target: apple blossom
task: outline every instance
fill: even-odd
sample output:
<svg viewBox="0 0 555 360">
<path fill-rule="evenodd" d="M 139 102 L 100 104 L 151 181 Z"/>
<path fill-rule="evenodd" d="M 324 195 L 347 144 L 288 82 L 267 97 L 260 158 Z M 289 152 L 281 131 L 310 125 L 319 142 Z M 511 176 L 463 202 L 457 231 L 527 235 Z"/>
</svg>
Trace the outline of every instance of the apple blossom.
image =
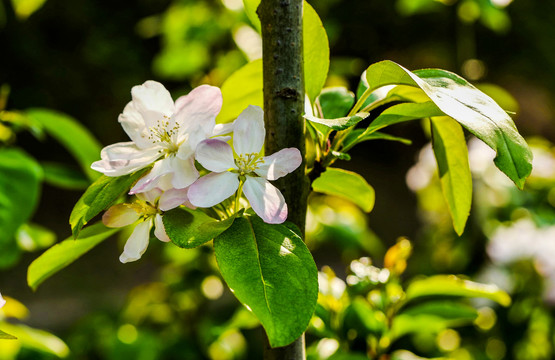
<svg viewBox="0 0 555 360">
<path fill-rule="evenodd" d="M 180 191 L 177 204 L 174 188 L 164 192 L 158 188 L 145 192 L 136 194 L 137 200 L 132 203 L 123 203 L 114 205 L 107 210 L 102 219 L 103 223 L 108 227 L 123 227 L 138 222 L 126 243 L 123 252 L 120 257 L 120 262 L 125 263 L 138 260 L 147 249 L 150 237 L 151 227 L 155 228 L 154 234 L 160 241 L 169 242 L 170 240 L 166 233 L 162 219 L 162 212 L 178 206 L 185 201 Z"/>
<path fill-rule="evenodd" d="M 127 104 L 118 120 L 132 141 L 113 144 L 101 149 L 101 160 L 94 162 L 90 168 L 113 177 L 125 175 L 154 164 L 149 173 L 141 178 L 131 190 L 131 194 L 149 191 L 157 187 L 172 187 L 178 189 L 186 188 L 200 176 L 194 165 L 194 152 L 198 143 L 207 138 L 225 133 L 229 128 L 223 125 L 215 126 L 215 118 L 222 106 L 222 96 L 219 88 L 207 85 L 202 85 L 192 90 L 188 95 L 180 97 L 174 102 L 170 94 L 161 83 L 147 80 L 144 84 L 131 88 L 132 101 Z"/>
<path fill-rule="evenodd" d="M 189 199 L 192 204 L 199 207 L 211 207 L 221 202 L 232 195 L 237 191 L 237 198 L 243 192 L 255 212 L 267 223 L 283 223 L 287 217 L 287 205 L 280 191 L 268 181 L 277 179 L 288 174 L 300 166 L 302 159 L 299 149 L 293 148 L 283 149 L 269 156 L 261 156 L 265 135 L 263 111 L 260 107 L 251 105 L 242 112 L 234 123 L 233 149 L 226 142 L 216 139 L 208 139 L 199 143 L 196 152 L 196 159 L 203 167 L 213 172 L 202 177 L 190 186 L 188 193 Z"/>
</svg>

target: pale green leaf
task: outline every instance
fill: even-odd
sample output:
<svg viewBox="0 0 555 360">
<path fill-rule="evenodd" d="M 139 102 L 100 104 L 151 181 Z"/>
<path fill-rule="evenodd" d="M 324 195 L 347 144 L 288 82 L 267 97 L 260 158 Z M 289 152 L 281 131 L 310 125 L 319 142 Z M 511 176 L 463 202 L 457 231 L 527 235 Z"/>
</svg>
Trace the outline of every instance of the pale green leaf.
<svg viewBox="0 0 555 360">
<path fill-rule="evenodd" d="M 36 108 L 26 110 L 26 115 L 41 125 L 47 133 L 63 145 L 76 160 L 84 172 L 91 181 L 98 179 L 101 174 L 89 168 L 91 164 L 100 158 L 101 145 L 92 135 L 88 130 L 75 119 L 65 114 L 51 110 Z"/>
<path fill-rule="evenodd" d="M 309 121 L 319 124 L 323 125 L 334 130 L 338 130 L 338 131 L 347 129 L 354 126 L 358 123 L 366 118 L 369 114 L 364 112 L 360 112 L 354 115 L 346 117 L 331 119 L 324 119 L 313 116 L 307 115 L 304 117 Z"/>
<path fill-rule="evenodd" d="M 260 33 L 261 31 L 261 25 L 260 20 L 256 12 L 261 0 L 243 0 L 243 3 L 246 14 L 255 29 Z"/>
<path fill-rule="evenodd" d="M 192 248 L 197 247 L 213 239 L 230 227 L 234 220 L 234 217 L 219 221 L 209 216 L 200 209 L 193 210 L 186 208 L 177 208 L 164 213 L 163 217 L 164 227 L 168 236 L 175 245 L 184 248 Z"/>
<path fill-rule="evenodd" d="M 20 343 L 22 347 L 35 350 L 56 356 L 62 358 L 69 356 L 70 351 L 68 347 L 61 339 L 50 333 L 43 330 L 36 329 L 20 324 L 13 324 L 5 322 L 1 322 L 0 327 L 8 332 L 17 338 L 17 340 L 13 340 Z"/>
<path fill-rule="evenodd" d="M 480 297 L 492 300 L 503 306 L 509 306 L 511 302 L 509 295 L 504 291 L 500 289 L 495 285 L 489 284 L 484 284 L 462 279 L 453 275 L 438 275 L 413 281 L 408 287 L 406 293 L 406 299 L 408 301 L 427 296 L 448 296 L 471 297 Z"/>
<path fill-rule="evenodd" d="M 88 188 L 75 205 L 70 215 L 70 223 L 74 237 L 77 237 L 82 228 L 95 216 L 107 208 L 121 196 L 129 191 L 135 182 L 146 172 L 151 168 L 144 168 L 132 174 L 116 177 L 110 177 L 103 175 Z"/>
<path fill-rule="evenodd" d="M 120 229 L 113 229 L 105 227 L 102 223 L 97 223 L 86 228 L 80 233 L 78 239 L 69 238 L 53 246 L 32 262 L 28 269 L 27 280 L 29 286 L 34 290 L 43 282 L 50 277 L 73 262 L 100 243 L 118 231 Z"/>
<path fill-rule="evenodd" d="M 312 187 L 314 191 L 343 198 L 354 203 L 366 212 L 370 212 L 373 208 L 375 200 L 375 194 L 374 190 L 361 175 L 350 171 L 336 168 L 329 168 L 316 179 L 312 182 Z"/>
<path fill-rule="evenodd" d="M 237 217 L 232 226 L 214 240 L 216 258 L 223 277 L 236 297 L 256 315 L 265 329 L 272 347 L 284 346 L 290 344 L 306 330 L 316 305 L 318 290 L 317 269 L 311 254 L 297 233 L 284 224 L 276 225 L 265 224 L 259 217 Z"/>
<path fill-rule="evenodd" d="M 52 231 L 40 225 L 31 223 L 28 223 L 21 225 L 16 234 L 16 239 L 19 247 L 27 251 L 35 251 L 39 249 L 43 249 L 48 247 L 55 243 L 56 239 L 56 234 Z"/>
<path fill-rule="evenodd" d="M 217 117 L 217 123 L 226 123 L 235 120 L 242 111 L 250 105 L 254 105 L 263 107 L 263 89 L 262 66 L 262 59 L 257 59 L 245 65 L 235 72 L 223 83 L 221 88 L 223 99 L 222 109 Z"/>
<path fill-rule="evenodd" d="M 0 148 L 0 246 L 9 243 L 13 238 L 18 228 L 23 224 L 28 221 L 38 204 L 40 192 L 41 182 L 43 174 L 42 169 L 37 162 L 23 151 L 15 148 Z"/>
<path fill-rule="evenodd" d="M 464 133 L 460 125 L 455 121 L 449 117 L 431 117 L 431 128 L 433 149 L 438 167 L 439 175 L 444 196 L 445 197 L 452 220 L 454 229 L 459 236 L 463 233 L 470 211 L 472 199 L 472 178 L 469 166 L 468 153 Z"/>
<path fill-rule="evenodd" d="M 444 70 L 432 69 L 418 70 L 413 73 L 392 61 L 383 61 L 372 65 L 366 71 L 366 76 L 369 87 L 361 98 L 362 102 L 375 90 L 386 85 L 406 85 L 421 88 L 444 114 L 453 118 L 469 131 L 496 151 L 495 165 L 503 172 L 521 189 L 531 170 L 532 153 L 525 141 L 518 132 L 514 123 L 507 113 L 488 96 L 457 75 Z"/>
<path fill-rule="evenodd" d="M 317 98 L 325 83 L 329 68 L 330 54 L 328 38 L 322 23 L 318 15 L 311 5 L 305 1 L 303 15 L 303 48 L 304 68 L 305 90 L 312 103 Z"/>
<path fill-rule="evenodd" d="M 5 332 L 1 330 L 0 331 L 0 340 L 14 340 L 18 338 Z"/>
</svg>

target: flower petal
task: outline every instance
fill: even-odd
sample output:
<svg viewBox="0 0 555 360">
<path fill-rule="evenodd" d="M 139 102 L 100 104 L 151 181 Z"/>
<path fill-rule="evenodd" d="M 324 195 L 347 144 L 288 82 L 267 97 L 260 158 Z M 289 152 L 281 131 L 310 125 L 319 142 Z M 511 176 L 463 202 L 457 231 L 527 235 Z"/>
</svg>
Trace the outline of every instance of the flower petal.
<svg viewBox="0 0 555 360">
<path fill-rule="evenodd" d="M 177 207 L 181 205 L 184 205 L 192 209 L 197 208 L 189 202 L 188 193 L 189 188 L 182 189 L 171 189 L 164 192 L 161 196 L 159 202 L 159 209 L 163 211 L 168 211 Z"/>
<path fill-rule="evenodd" d="M 171 117 L 175 111 L 175 108 L 173 100 L 168 90 L 160 83 L 155 81 L 149 80 L 142 84 L 143 85 L 134 86 L 131 91 L 134 106 L 139 113 L 144 117 L 149 113 L 156 113 L 162 115 L 158 117 L 168 116 L 166 117 Z"/>
<path fill-rule="evenodd" d="M 150 203 L 151 205 L 155 205 L 160 197 L 162 193 L 162 192 L 159 188 L 155 188 L 153 189 L 148 191 L 135 194 L 136 197 L 143 201 Z"/>
<path fill-rule="evenodd" d="M 119 115 L 118 120 L 122 127 L 129 137 L 139 148 L 144 149 L 152 147 L 152 140 L 148 140 L 149 133 L 144 120 L 142 116 L 136 109 L 133 104 L 133 102 L 129 102 L 125 107 L 122 114 Z"/>
<path fill-rule="evenodd" d="M 287 205 L 283 196 L 280 191 L 266 180 L 262 178 L 247 176 L 243 189 L 244 194 L 249 201 L 255 213 L 261 217 L 266 223 L 275 224 L 283 223 L 287 218 Z"/>
<path fill-rule="evenodd" d="M 292 172 L 299 167 L 302 162 L 302 157 L 300 151 L 296 148 L 285 148 L 269 156 L 263 158 L 263 163 L 254 171 L 258 175 L 269 180 L 275 180 Z"/>
<path fill-rule="evenodd" d="M 124 246 L 124 250 L 119 259 L 123 263 L 131 262 L 140 259 L 142 255 L 146 250 L 148 246 L 150 234 L 150 230 L 153 222 L 152 217 L 149 217 L 148 219 L 138 224 Z"/>
<path fill-rule="evenodd" d="M 202 85 L 192 90 L 188 95 L 178 98 L 175 103 L 176 108 L 175 121 L 180 127 L 180 133 L 186 132 L 190 129 L 200 126 L 208 137 L 212 133 L 215 123 L 215 119 L 219 112 L 222 106 L 222 95 L 220 89 L 217 87 L 206 85 Z"/>
<path fill-rule="evenodd" d="M 165 229 L 163 222 L 162 217 L 160 214 L 156 214 L 155 217 L 154 221 L 155 225 L 155 229 L 154 234 L 160 241 L 167 242 L 171 241 L 166 232 Z"/>
<path fill-rule="evenodd" d="M 234 124 L 232 121 L 231 123 L 217 124 L 215 125 L 213 130 L 211 136 L 219 136 L 233 132 Z"/>
<path fill-rule="evenodd" d="M 252 153 L 260 153 L 265 139 L 264 116 L 263 110 L 257 106 L 249 105 L 239 116 L 234 123 L 234 132 L 233 147 L 236 153 L 240 155 Z"/>
<path fill-rule="evenodd" d="M 232 195 L 237 190 L 239 185 L 238 174 L 229 172 L 224 172 L 220 173 L 211 173 L 202 177 L 190 186 L 188 193 L 189 201 L 195 206 L 207 208 L 218 204 Z"/>
<path fill-rule="evenodd" d="M 177 189 L 182 189 L 187 187 L 196 181 L 199 177 L 199 173 L 195 166 L 194 159 L 193 157 L 183 160 L 176 156 L 171 156 L 169 159 L 173 173 L 172 186 Z"/>
<path fill-rule="evenodd" d="M 131 207 L 127 204 L 117 204 L 112 206 L 104 213 L 102 217 L 102 221 L 105 226 L 112 228 L 117 228 L 126 226 L 131 224 L 137 221 L 141 216 Z"/>
<path fill-rule="evenodd" d="M 154 161 L 161 156 L 156 147 L 145 149 L 140 149 L 132 142 L 123 142 L 110 145 L 102 149 L 101 154 L 101 160 L 94 162 L 91 166 L 92 169 L 113 177 L 118 176 L 126 175 L 143 168 L 154 162 Z"/>
<path fill-rule="evenodd" d="M 164 175 L 169 175 L 173 170 L 171 166 L 171 162 L 169 158 L 165 158 L 155 162 L 153 168 L 145 175 L 141 177 L 134 187 L 130 190 L 129 194 L 133 194 L 146 192 L 156 188 Z"/>
<path fill-rule="evenodd" d="M 196 153 L 196 158 L 199 163 L 208 170 L 215 172 L 224 172 L 231 168 L 237 169 L 237 166 L 235 165 L 233 151 L 230 145 L 225 142 L 215 139 L 208 139 L 203 141 L 197 146 Z"/>
</svg>

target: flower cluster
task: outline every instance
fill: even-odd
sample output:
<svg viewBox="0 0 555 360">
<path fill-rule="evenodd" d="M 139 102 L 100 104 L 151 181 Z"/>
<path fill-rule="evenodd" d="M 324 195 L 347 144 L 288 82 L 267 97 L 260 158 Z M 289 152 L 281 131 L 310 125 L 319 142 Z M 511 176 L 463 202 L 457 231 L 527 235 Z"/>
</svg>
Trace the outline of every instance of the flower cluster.
<svg viewBox="0 0 555 360">
<path fill-rule="evenodd" d="M 147 248 L 151 229 L 155 227 L 155 236 L 162 241 L 169 241 L 162 220 L 163 212 L 180 206 L 208 208 L 219 204 L 235 194 L 235 212 L 243 193 L 255 212 L 267 223 L 283 223 L 287 217 L 287 206 L 281 192 L 268 181 L 277 179 L 288 174 L 300 166 L 302 158 L 298 148 L 287 148 L 269 156 L 262 155 L 265 134 L 263 109 L 256 106 L 250 106 L 231 124 L 216 124 L 215 119 L 222 106 L 222 95 L 218 87 L 202 85 L 174 101 L 162 84 L 154 81 L 147 81 L 143 85 L 132 87 L 132 101 L 127 104 L 118 119 L 131 141 L 113 144 L 101 150 L 101 160 L 94 162 L 91 167 L 108 176 L 115 177 L 129 174 L 152 165 L 151 170 L 130 189 L 129 194 L 136 195 L 137 200 L 132 203 L 114 205 L 103 215 L 103 223 L 111 228 L 137 224 L 126 244 L 119 261 L 126 262 L 138 260 Z M 195 160 L 209 173 L 201 177 L 195 165 Z M 233 149 L 228 143 L 231 138 L 224 135 L 233 132 Z"/>
</svg>

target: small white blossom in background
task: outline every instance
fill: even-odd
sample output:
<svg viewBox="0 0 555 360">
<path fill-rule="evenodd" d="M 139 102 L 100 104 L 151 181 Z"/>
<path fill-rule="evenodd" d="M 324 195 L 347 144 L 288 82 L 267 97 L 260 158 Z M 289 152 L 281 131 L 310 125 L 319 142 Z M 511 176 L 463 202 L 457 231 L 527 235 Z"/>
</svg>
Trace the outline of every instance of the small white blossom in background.
<svg viewBox="0 0 555 360">
<path fill-rule="evenodd" d="M 2 308 L 6 303 L 6 302 L 2 297 L 1 292 L 0 295 L 0 308 Z"/>
<path fill-rule="evenodd" d="M 178 206 L 175 202 L 172 190 L 164 192 L 157 188 L 147 192 L 136 194 L 137 200 L 132 203 L 124 203 L 115 205 L 109 208 L 103 216 L 102 221 L 108 227 L 116 228 L 130 225 L 138 222 L 126 243 L 123 252 L 120 257 L 120 262 L 125 263 L 138 260 L 147 249 L 150 237 L 150 233 L 153 225 L 155 229 L 154 234 L 160 241 L 169 242 L 170 240 L 166 233 L 162 219 L 162 212 Z M 179 196 L 179 201 L 184 200 Z"/>
<path fill-rule="evenodd" d="M 288 174 L 300 166 L 302 159 L 299 149 L 293 148 L 283 149 L 269 156 L 261 156 L 265 135 L 263 110 L 257 106 L 249 106 L 239 116 L 233 124 L 233 148 L 224 141 L 213 139 L 204 140 L 198 146 L 196 152 L 196 160 L 211 173 L 202 177 L 190 186 L 188 193 L 189 200 L 193 205 L 205 208 L 214 206 L 231 196 L 241 188 L 254 211 L 267 223 L 283 223 L 287 217 L 287 205 L 280 191 L 268 181 L 277 179 Z"/>
<path fill-rule="evenodd" d="M 216 126 L 215 119 L 222 106 L 222 96 L 219 88 L 205 85 L 193 89 L 188 95 L 180 97 L 174 102 L 170 94 L 161 83 L 147 80 L 143 85 L 135 86 L 131 89 L 132 101 L 127 104 L 119 118 L 119 122 L 132 141 L 118 143 L 105 147 L 101 152 L 101 160 L 93 163 L 91 168 L 108 176 L 116 177 L 132 173 L 147 166 L 154 165 L 148 174 L 142 177 L 131 190 L 131 194 L 149 191 L 155 188 L 169 188 L 184 189 L 198 179 L 199 174 L 194 165 L 194 154 L 196 147 L 202 140 L 228 132 L 229 128 L 221 125 Z"/>
</svg>

